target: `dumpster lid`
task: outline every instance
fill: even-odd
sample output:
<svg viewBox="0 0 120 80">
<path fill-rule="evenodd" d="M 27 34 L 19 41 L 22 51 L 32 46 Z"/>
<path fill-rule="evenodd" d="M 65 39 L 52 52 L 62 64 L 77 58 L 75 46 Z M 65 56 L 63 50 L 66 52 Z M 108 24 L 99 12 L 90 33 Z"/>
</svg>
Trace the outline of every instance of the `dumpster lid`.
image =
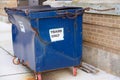
<svg viewBox="0 0 120 80">
<path fill-rule="evenodd" d="M 73 9 L 83 9 L 80 7 L 65 7 L 67 6 L 61 7 L 50 7 L 49 5 L 46 5 L 42 6 L 25 6 L 14 8 L 5 8 L 7 9 L 17 11 L 23 11 L 28 13 L 31 12 L 38 12 L 51 11 L 60 10 Z"/>
</svg>

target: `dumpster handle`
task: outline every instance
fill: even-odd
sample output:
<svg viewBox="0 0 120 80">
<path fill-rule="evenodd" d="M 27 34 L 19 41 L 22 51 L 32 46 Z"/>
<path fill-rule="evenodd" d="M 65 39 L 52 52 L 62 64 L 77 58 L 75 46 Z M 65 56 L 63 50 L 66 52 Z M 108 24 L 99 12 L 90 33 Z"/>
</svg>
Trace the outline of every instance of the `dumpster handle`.
<svg viewBox="0 0 120 80">
<path fill-rule="evenodd" d="M 63 10 L 59 11 L 57 11 L 57 14 L 63 17 L 66 17 L 70 19 L 75 19 L 78 15 L 82 15 L 83 14 L 85 10 L 83 9 L 78 9 L 80 10 L 76 10 L 75 13 L 69 12 Z"/>
</svg>

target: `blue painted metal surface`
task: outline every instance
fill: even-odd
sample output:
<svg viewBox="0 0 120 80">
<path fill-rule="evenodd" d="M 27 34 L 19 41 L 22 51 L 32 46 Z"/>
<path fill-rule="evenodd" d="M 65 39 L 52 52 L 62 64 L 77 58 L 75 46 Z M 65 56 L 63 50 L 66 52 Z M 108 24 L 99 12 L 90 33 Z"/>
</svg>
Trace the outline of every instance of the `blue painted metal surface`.
<svg viewBox="0 0 120 80">
<path fill-rule="evenodd" d="M 75 7 L 67 9 L 61 8 L 64 10 L 58 9 L 57 11 L 53 9 L 54 10 L 44 11 L 31 11 L 27 14 L 23 11 L 18 10 L 6 9 L 6 11 L 10 17 L 9 18 L 11 19 L 9 19 L 12 23 L 12 31 L 13 45 L 15 56 L 16 56 L 22 60 L 29 63 L 29 67 L 33 70 L 37 72 L 41 72 L 45 71 L 52 70 L 69 67 L 76 66 L 80 65 L 80 63 L 82 56 L 82 17 L 83 13 L 79 15 L 77 15 L 74 19 L 70 19 L 64 14 L 58 14 L 59 11 L 65 12 L 76 13 L 78 9 L 79 11 L 79 13 L 84 10 L 81 8 L 73 8 Z M 50 32 L 51 29 L 63 29 L 63 33 L 62 35 L 64 39 L 62 40 L 51 41 Z M 71 17 L 76 16 L 74 15 L 70 15 Z"/>
</svg>

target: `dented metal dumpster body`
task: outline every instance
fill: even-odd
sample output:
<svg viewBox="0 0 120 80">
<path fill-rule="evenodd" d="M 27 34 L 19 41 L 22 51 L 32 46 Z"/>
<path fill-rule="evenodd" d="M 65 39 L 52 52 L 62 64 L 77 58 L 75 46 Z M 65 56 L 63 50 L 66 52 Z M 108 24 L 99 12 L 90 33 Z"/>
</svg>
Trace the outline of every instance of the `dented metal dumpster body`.
<svg viewBox="0 0 120 80">
<path fill-rule="evenodd" d="M 79 66 L 81 61 L 82 55 L 82 21 L 83 9 L 79 7 L 64 7 L 52 8 L 48 6 L 35 6 L 34 7 L 30 7 L 10 8 L 5 8 L 6 11 L 8 15 L 9 20 L 12 24 L 12 32 L 13 46 L 15 57 L 19 59 L 19 62 L 23 62 L 33 70 L 33 71 L 38 72 L 42 72 L 52 70 L 77 66 Z M 74 67 L 74 75 L 76 75 L 76 70 Z M 38 79 L 40 80 L 40 76 L 38 76 Z"/>
</svg>

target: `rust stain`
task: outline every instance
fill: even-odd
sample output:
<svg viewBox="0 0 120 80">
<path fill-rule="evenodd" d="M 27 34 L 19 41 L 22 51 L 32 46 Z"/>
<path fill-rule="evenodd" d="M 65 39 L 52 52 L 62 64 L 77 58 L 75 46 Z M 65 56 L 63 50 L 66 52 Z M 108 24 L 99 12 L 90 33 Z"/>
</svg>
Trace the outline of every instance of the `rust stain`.
<svg viewBox="0 0 120 80">
<path fill-rule="evenodd" d="M 27 61 L 23 63 L 25 64 L 24 65 L 28 66 L 29 68 L 29 62 Z"/>
<path fill-rule="evenodd" d="M 24 78 L 23 76 L 23 80 L 35 80 L 35 76 L 34 78 L 33 74 L 30 74 L 26 75 Z"/>
<path fill-rule="evenodd" d="M 35 78 L 33 77 L 27 77 L 23 80 L 35 80 Z"/>
</svg>

